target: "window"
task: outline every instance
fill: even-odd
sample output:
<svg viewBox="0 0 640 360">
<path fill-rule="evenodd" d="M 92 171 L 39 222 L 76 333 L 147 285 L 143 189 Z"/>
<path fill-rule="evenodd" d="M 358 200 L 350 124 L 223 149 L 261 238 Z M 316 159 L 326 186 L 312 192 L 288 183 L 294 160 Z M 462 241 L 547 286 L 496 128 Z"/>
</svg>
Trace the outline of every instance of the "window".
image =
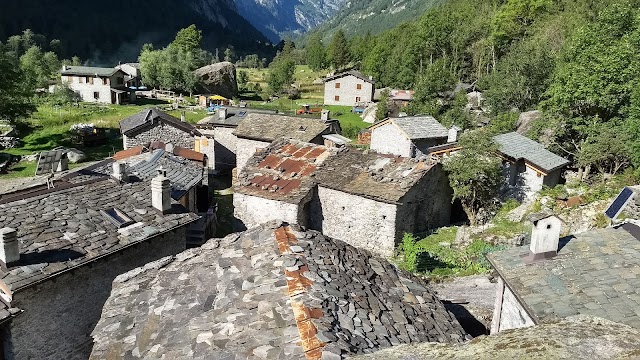
<svg viewBox="0 0 640 360">
<path fill-rule="evenodd" d="M 334 100 L 336 101 L 340 101 L 340 96 L 336 95 L 335 97 L 334 95 Z"/>
<path fill-rule="evenodd" d="M 81 84 L 83 83 L 83 79 L 85 78 L 82 77 L 78 77 L 78 83 Z"/>
<path fill-rule="evenodd" d="M 362 102 L 361 101 L 361 97 L 356 97 L 356 101 L 355 99 L 356 103 Z"/>
<path fill-rule="evenodd" d="M 111 223 L 115 225 L 119 228 L 126 227 L 136 222 L 129 217 L 123 212 L 115 208 L 110 208 L 105 210 L 101 210 L 101 212 Z"/>
<path fill-rule="evenodd" d="M 109 79 L 107 78 L 102 78 L 103 85 L 109 85 Z"/>
<path fill-rule="evenodd" d="M 339 83 L 335 83 L 335 88 L 338 89 L 340 88 L 341 84 Z"/>
<path fill-rule="evenodd" d="M 362 90 L 362 84 L 357 84 L 357 90 Z"/>
<path fill-rule="evenodd" d="M 122 77 L 118 77 L 116 81 L 117 85 L 123 85 L 124 83 L 124 79 Z"/>
<path fill-rule="evenodd" d="M 93 96 L 95 100 L 99 100 L 100 96 L 99 92 L 95 92 L 94 91 Z"/>
<path fill-rule="evenodd" d="M 92 84 L 92 78 L 88 76 L 85 78 L 87 84 Z"/>
</svg>

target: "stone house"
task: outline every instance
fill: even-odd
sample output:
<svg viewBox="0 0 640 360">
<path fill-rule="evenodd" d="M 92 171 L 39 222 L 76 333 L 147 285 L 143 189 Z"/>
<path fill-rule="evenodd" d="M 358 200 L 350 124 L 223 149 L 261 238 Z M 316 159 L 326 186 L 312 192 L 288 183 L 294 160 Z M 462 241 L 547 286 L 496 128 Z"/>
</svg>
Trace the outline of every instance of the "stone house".
<svg viewBox="0 0 640 360">
<path fill-rule="evenodd" d="M 136 101 L 135 94 L 126 87 L 125 80 L 125 74 L 122 70 L 114 68 L 106 68 L 63 65 L 61 73 L 61 82 L 67 85 L 74 91 L 79 94 L 84 102 L 89 102 L 109 104 L 123 104 Z"/>
<path fill-rule="evenodd" d="M 545 149 L 543 145 L 515 132 L 509 133 L 495 136 L 494 140 L 499 147 L 499 153 L 503 159 L 503 170 L 506 181 L 507 188 L 513 191 L 517 198 L 525 198 L 530 197 L 545 187 L 553 188 L 560 182 L 564 168 L 571 162 Z"/>
<path fill-rule="evenodd" d="M 391 257 L 404 232 L 415 233 L 446 225 L 450 223 L 452 192 L 446 176 L 440 165 L 422 162 L 413 159 L 399 158 L 347 148 L 328 148 L 324 146 L 281 139 L 250 159 L 239 175 L 234 191 L 234 214 L 241 228 L 249 228 L 273 219 L 281 219 L 317 230 L 330 237 L 342 240 L 354 246 L 364 248 L 382 256 Z"/>
<path fill-rule="evenodd" d="M 86 359 L 91 351 L 90 333 L 98 322 L 102 308 L 109 295 L 112 281 L 120 274 L 156 260 L 185 250 L 187 227 L 198 219 L 197 215 L 190 212 L 171 198 L 172 187 L 169 179 L 162 175 L 155 176 L 149 181 L 123 181 L 118 163 L 109 160 L 99 165 L 112 168 L 109 175 L 100 173 L 91 168 L 69 174 L 61 179 L 55 180 L 53 189 L 44 185 L 0 196 L 0 218 L 3 228 L 0 232 L 1 298 L 7 311 L 0 310 L 3 321 L 2 351 L 4 359 Z"/>
<path fill-rule="evenodd" d="M 352 70 L 327 77 L 324 81 L 324 105 L 354 106 L 359 103 L 367 103 L 373 100 L 375 88 L 375 83 L 371 77 L 368 77 L 357 71 Z"/>
<path fill-rule="evenodd" d="M 297 116 L 288 116 L 276 114 L 265 114 L 249 113 L 240 123 L 233 133 L 237 138 L 237 146 L 236 161 L 238 170 L 242 169 L 247 162 L 249 158 L 255 155 L 257 150 L 266 148 L 269 144 L 277 139 L 283 138 L 292 139 L 308 143 L 319 144 L 324 144 L 324 140 L 323 135 L 332 134 L 341 134 L 341 129 L 339 121 L 329 119 L 328 113 L 321 119 Z"/>
<path fill-rule="evenodd" d="M 217 110 L 216 114 L 207 117 L 199 121 L 195 126 L 205 139 L 209 140 L 208 146 L 214 147 L 206 152 L 209 154 L 214 154 L 210 158 L 210 168 L 218 172 L 230 171 L 236 167 L 237 138 L 233 133 L 240 123 L 245 119 L 248 114 L 276 114 L 276 111 L 263 110 L 243 108 L 224 107 Z"/>
<path fill-rule="evenodd" d="M 102 318 L 92 333 L 94 344 L 90 359 L 120 358 L 135 359 L 292 359 L 341 359 L 401 344 L 432 342 L 459 344 L 470 338 L 424 280 L 398 269 L 391 263 L 368 252 L 308 230 L 279 221 L 268 223 L 241 233 L 210 241 L 201 248 L 189 250 L 177 256 L 165 258 L 120 276 L 114 281 L 112 294 L 103 310 Z"/>
<path fill-rule="evenodd" d="M 201 146 L 202 134 L 192 125 L 157 109 L 145 109 L 140 112 L 120 121 L 120 130 L 123 137 L 123 146 L 124 150 L 134 147 L 147 144 L 158 141 L 168 144 L 202 152 L 209 158 L 213 158 L 213 154 L 206 152 L 207 146 Z"/>
<path fill-rule="evenodd" d="M 123 63 L 125 64 L 120 64 L 115 68 L 121 70 L 125 73 L 125 77 L 124 81 L 126 87 L 133 89 L 131 90 L 136 90 L 143 86 L 139 63 Z"/>
<path fill-rule="evenodd" d="M 543 215 L 532 218 L 534 224 L 530 247 L 519 247 L 486 255 L 498 275 L 497 294 L 491 330 L 492 334 L 511 329 L 531 326 L 576 315 L 587 315 L 622 323 L 640 330 L 640 296 L 637 292 L 640 260 L 637 255 L 640 251 L 640 227 L 629 223 L 616 227 L 588 231 L 559 239 L 561 221 L 553 215 Z"/>
<path fill-rule="evenodd" d="M 388 118 L 369 127 L 371 134 L 371 150 L 381 153 L 394 155 L 411 158 L 414 158 L 429 154 L 429 148 L 445 144 L 448 142 L 450 131 L 442 125 L 434 118 L 430 116 L 415 116 L 411 117 Z"/>
<path fill-rule="evenodd" d="M 387 88 L 382 89 L 376 89 L 374 95 L 374 101 L 378 102 L 381 100 L 383 91 L 389 91 L 389 99 L 396 107 L 401 109 L 407 107 L 412 100 L 416 91 L 410 90 L 393 89 Z"/>
</svg>

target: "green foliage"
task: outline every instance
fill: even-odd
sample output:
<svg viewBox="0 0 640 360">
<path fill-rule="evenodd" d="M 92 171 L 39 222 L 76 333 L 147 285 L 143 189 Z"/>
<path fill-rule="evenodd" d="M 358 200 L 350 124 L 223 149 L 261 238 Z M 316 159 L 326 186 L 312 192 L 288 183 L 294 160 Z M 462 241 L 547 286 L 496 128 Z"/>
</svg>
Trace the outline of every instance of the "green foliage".
<svg viewBox="0 0 640 360">
<path fill-rule="evenodd" d="M 441 109 L 442 105 L 439 98 L 443 92 L 451 90 L 456 81 L 454 76 L 450 70 L 448 59 L 444 58 L 438 60 L 426 67 L 425 71 L 419 77 L 418 82 L 415 88 L 414 100 L 412 101 L 407 109 L 410 114 L 424 114 L 437 115 Z"/>
<path fill-rule="evenodd" d="M 454 192 L 454 198 L 459 199 L 472 225 L 476 225 L 479 220 L 477 216 L 480 209 L 490 207 L 497 195 L 502 182 L 501 167 L 500 161 L 495 155 L 497 148 L 489 132 L 484 130 L 478 130 L 465 133 L 460 137 L 460 143 L 462 150 L 447 159 L 443 165 L 448 174 L 450 184 Z"/>
<path fill-rule="evenodd" d="M 295 68 L 296 64 L 289 52 L 284 51 L 279 54 L 269 66 L 269 72 L 267 78 L 267 82 L 272 93 L 278 93 L 290 87 L 294 79 Z"/>
<path fill-rule="evenodd" d="M 243 70 L 239 70 L 238 73 L 238 78 L 237 83 L 239 88 L 244 91 L 245 90 L 247 90 L 247 86 L 249 78 L 248 73 L 247 71 Z"/>
<path fill-rule="evenodd" d="M 452 246 L 456 237 L 457 227 L 440 229 L 421 240 L 417 240 L 412 234 L 404 234 L 400 247 L 401 261 L 399 267 L 411 272 L 426 273 L 432 276 L 462 276 L 485 273 L 490 270 L 490 265 L 484 256 L 488 253 L 502 249 L 481 240 L 475 240 L 465 248 L 459 248 Z"/>
<path fill-rule="evenodd" d="M 56 86 L 53 92 L 46 97 L 46 103 L 55 106 L 65 106 L 78 103 L 82 101 L 81 97 L 78 93 L 71 89 L 67 83 L 63 83 Z"/>
<path fill-rule="evenodd" d="M 389 101 L 390 103 L 389 95 L 389 91 L 390 90 L 386 89 L 382 91 L 380 100 L 379 100 L 376 111 L 376 119 L 378 120 L 382 120 L 389 116 Z"/>
<path fill-rule="evenodd" d="M 516 123 L 520 114 L 516 112 L 506 112 L 498 114 L 491 119 L 490 126 L 490 131 L 495 134 L 502 134 L 510 132 L 516 130 Z"/>
<path fill-rule="evenodd" d="M 234 47 L 229 47 L 225 49 L 224 54 L 224 61 L 231 62 L 235 62 L 236 58 L 235 51 L 233 48 Z"/>
<path fill-rule="evenodd" d="M 309 65 L 310 69 L 314 71 L 320 71 L 326 67 L 326 60 L 327 54 L 320 35 L 318 32 L 310 37 L 309 41 L 305 49 L 305 56 L 306 64 Z"/>
<path fill-rule="evenodd" d="M 25 76 L 19 65 L 18 59 L 8 51 L 4 45 L 0 44 L 0 75 L 0 106 L 0 118 L 11 122 L 15 122 L 28 116 L 36 110 L 35 105 L 31 102 L 32 90 L 25 86 Z"/>
<path fill-rule="evenodd" d="M 185 52 L 192 52 L 198 49 L 200 49 L 202 41 L 202 31 L 198 29 L 194 23 L 188 27 L 179 30 L 174 40 L 170 45 L 179 49 Z"/>
<path fill-rule="evenodd" d="M 329 54 L 330 62 L 334 69 L 338 70 L 344 68 L 348 65 L 351 60 L 351 56 L 350 51 L 349 44 L 345 35 L 344 31 L 338 30 L 335 34 L 330 45 L 329 50 Z"/>
<path fill-rule="evenodd" d="M 51 52 L 44 53 L 40 47 L 34 45 L 25 52 L 20 58 L 20 66 L 24 73 L 26 78 L 26 85 L 32 89 L 43 88 L 47 88 L 50 81 L 58 79 L 61 63 L 55 53 Z"/>
<path fill-rule="evenodd" d="M 547 196 L 552 198 L 553 199 L 567 199 L 569 196 L 566 186 L 562 185 L 557 185 L 553 188 L 545 187 L 539 193 L 541 197 Z"/>
</svg>

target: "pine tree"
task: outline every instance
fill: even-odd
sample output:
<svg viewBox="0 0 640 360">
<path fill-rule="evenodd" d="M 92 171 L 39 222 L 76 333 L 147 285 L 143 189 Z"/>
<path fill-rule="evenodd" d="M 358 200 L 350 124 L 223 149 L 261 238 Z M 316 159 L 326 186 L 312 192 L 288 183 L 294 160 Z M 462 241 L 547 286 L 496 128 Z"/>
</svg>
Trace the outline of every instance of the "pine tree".
<svg viewBox="0 0 640 360">
<path fill-rule="evenodd" d="M 319 33 L 315 33 L 315 34 L 311 36 L 305 50 L 305 57 L 307 64 L 313 71 L 317 71 L 321 70 L 325 67 L 326 63 L 326 51 L 321 39 L 321 35 Z"/>
<path fill-rule="evenodd" d="M 349 46 L 345 33 L 341 30 L 338 30 L 333 37 L 330 49 L 331 65 L 337 70 L 341 69 L 345 67 L 349 64 L 351 57 Z"/>
</svg>

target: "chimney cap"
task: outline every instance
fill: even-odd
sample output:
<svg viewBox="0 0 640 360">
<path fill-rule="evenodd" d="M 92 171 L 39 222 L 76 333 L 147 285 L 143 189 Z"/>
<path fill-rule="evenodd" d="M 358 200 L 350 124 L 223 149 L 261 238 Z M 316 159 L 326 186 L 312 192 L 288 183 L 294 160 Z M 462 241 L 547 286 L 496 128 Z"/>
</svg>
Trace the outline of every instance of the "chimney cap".
<svg viewBox="0 0 640 360">
<path fill-rule="evenodd" d="M 531 214 L 528 218 L 534 225 L 541 220 L 552 217 L 554 217 L 558 219 L 562 222 L 564 223 L 562 220 L 553 213 L 549 211 L 544 211 L 540 212 Z"/>
<path fill-rule="evenodd" d="M 13 233 L 17 233 L 17 230 L 13 228 L 7 227 L 2 227 L 4 228 L 0 228 L 0 235 L 10 234 Z M 2 239 L 1 237 L 0 239 Z"/>
<path fill-rule="evenodd" d="M 156 169 L 157 171 L 157 176 L 160 177 L 166 177 L 167 175 L 167 170 L 161 166 Z"/>
</svg>

